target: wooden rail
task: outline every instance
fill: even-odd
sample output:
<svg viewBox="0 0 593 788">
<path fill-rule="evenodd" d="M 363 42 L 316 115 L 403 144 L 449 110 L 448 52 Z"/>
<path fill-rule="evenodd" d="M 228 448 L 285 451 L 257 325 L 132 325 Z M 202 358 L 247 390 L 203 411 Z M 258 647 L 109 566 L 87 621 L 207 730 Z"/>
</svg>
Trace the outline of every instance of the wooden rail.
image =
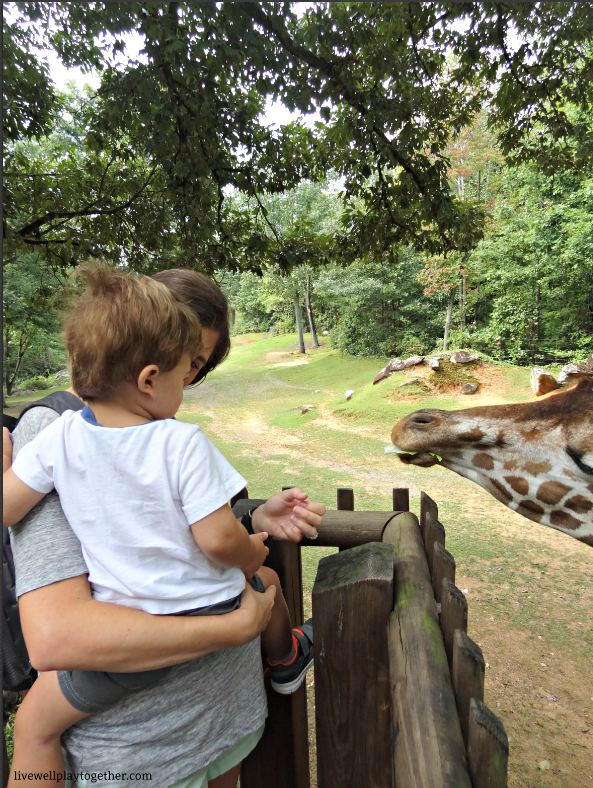
<svg viewBox="0 0 593 788">
<path fill-rule="evenodd" d="M 427 494 L 421 493 L 420 520 L 408 512 L 409 492 L 401 488 L 393 490 L 394 512 L 355 512 L 353 491 L 342 487 L 337 496 L 338 510 L 326 512 L 316 540 L 303 539 L 300 545 L 272 540 L 268 563 L 278 572 L 295 625 L 302 622 L 301 546 L 338 546 L 340 552 L 321 560 L 313 591 L 315 670 L 315 703 L 318 788 L 507 788 L 508 741 L 501 722 L 484 705 L 484 660 L 480 649 L 467 635 L 467 601 L 455 584 L 455 560 L 445 547 L 445 529 L 438 519 L 438 506 Z M 264 738 L 243 764 L 241 788 L 309 788 L 306 696 L 304 687 L 288 699 L 268 690 L 269 714 Z M 244 498 L 235 504 L 237 517 L 262 502 Z"/>
</svg>

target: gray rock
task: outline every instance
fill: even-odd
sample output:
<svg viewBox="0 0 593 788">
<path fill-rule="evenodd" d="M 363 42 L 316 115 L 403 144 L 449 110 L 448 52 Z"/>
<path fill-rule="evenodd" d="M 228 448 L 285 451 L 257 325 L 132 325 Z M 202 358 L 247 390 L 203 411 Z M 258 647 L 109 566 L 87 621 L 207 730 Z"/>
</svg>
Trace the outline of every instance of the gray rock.
<svg viewBox="0 0 593 788">
<path fill-rule="evenodd" d="M 307 404 L 309 405 L 305 405 L 301 406 L 301 413 L 304 414 L 310 410 L 315 408 L 316 410 L 317 406 L 312 404 Z"/>
<path fill-rule="evenodd" d="M 355 390 L 348 390 L 345 392 L 345 396 L 346 400 L 351 400 L 352 397 L 355 392 Z"/>
<path fill-rule="evenodd" d="M 541 396 L 559 388 L 558 382 L 550 372 L 540 368 L 532 368 L 530 374 L 530 382 L 532 390 L 535 396 Z"/>
<path fill-rule="evenodd" d="M 425 356 L 412 356 L 407 359 L 403 362 L 405 366 L 403 368 L 409 368 L 413 366 L 421 364 L 424 360 Z"/>
<path fill-rule="evenodd" d="M 558 378 L 558 382 L 561 386 L 571 381 L 582 378 L 593 376 L 593 369 L 590 369 L 587 364 L 577 363 L 572 363 L 564 366 L 560 372 Z"/>
<path fill-rule="evenodd" d="M 429 364 L 430 368 L 436 371 L 440 370 L 440 360 L 438 357 L 434 357 L 429 360 Z"/>
<path fill-rule="evenodd" d="M 419 382 L 421 378 L 414 377 L 416 378 L 411 378 L 411 379 L 400 384 L 399 385 L 398 387 L 403 387 L 415 384 Z"/>
<path fill-rule="evenodd" d="M 478 390 L 479 386 L 473 383 L 468 382 L 463 386 L 461 390 L 461 394 L 468 395 L 473 394 Z"/>
<path fill-rule="evenodd" d="M 479 360 L 479 356 L 471 354 L 465 351 L 460 351 L 455 353 L 450 357 L 450 361 L 454 363 L 462 364 L 471 363 Z"/>
<path fill-rule="evenodd" d="M 54 376 L 56 380 L 63 378 L 68 378 L 70 377 L 68 369 L 64 369 L 57 372 Z"/>
<path fill-rule="evenodd" d="M 329 336 L 330 332 L 327 330 L 323 330 L 322 334 L 324 335 L 322 336 Z"/>
<path fill-rule="evenodd" d="M 397 357 L 395 357 L 386 365 L 385 370 L 390 373 L 402 370 L 406 368 L 405 361 Z"/>
<path fill-rule="evenodd" d="M 377 375 L 374 379 L 373 381 L 373 385 L 374 385 L 390 376 L 391 372 L 387 371 L 387 367 L 384 367 Z"/>
</svg>

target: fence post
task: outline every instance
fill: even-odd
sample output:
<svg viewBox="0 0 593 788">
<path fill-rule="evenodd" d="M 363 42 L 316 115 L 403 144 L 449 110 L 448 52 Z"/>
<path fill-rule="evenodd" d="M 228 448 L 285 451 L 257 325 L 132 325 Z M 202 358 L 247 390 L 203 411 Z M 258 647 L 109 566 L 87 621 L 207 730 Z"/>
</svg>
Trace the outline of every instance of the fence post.
<svg viewBox="0 0 593 788">
<path fill-rule="evenodd" d="M 414 514 L 402 513 L 394 517 L 386 527 L 383 540 L 394 546 L 394 590 L 395 604 L 388 628 L 390 675 L 393 704 L 393 753 L 396 788 L 471 788 L 462 736 L 427 563 L 418 522 Z"/>
<path fill-rule="evenodd" d="M 379 543 L 369 543 L 321 559 L 312 595 L 314 623 L 316 723 L 318 777 L 319 788 L 360 788 L 367 786 L 392 787 L 391 720 L 387 626 L 393 598 L 393 550 L 391 546 Z"/>
<path fill-rule="evenodd" d="M 423 542 L 426 551 L 426 534 L 425 530 L 426 526 L 426 516 L 429 512 L 438 521 L 438 505 L 423 491 L 421 491 L 420 498 L 420 513 L 419 524 Z"/>
<path fill-rule="evenodd" d="M 445 545 L 445 530 L 443 526 L 429 510 L 425 515 L 425 522 L 424 541 L 429 569 L 434 582 L 434 572 L 435 542 L 439 543 L 444 549 Z"/>
<path fill-rule="evenodd" d="M 478 645 L 461 629 L 456 629 L 454 635 L 454 642 L 451 675 L 456 698 L 457 709 L 464 741 L 467 748 L 468 742 L 470 711 L 470 702 L 473 697 L 482 702 L 484 697 L 485 663 L 482 652 Z"/>
<path fill-rule="evenodd" d="M 306 702 L 306 682 L 293 695 L 283 696 L 272 690 L 267 681 L 268 716 L 264 733 L 258 745 L 243 762 L 241 773 L 241 788 L 310 788 L 309 767 L 307 707 Z M 267 541 L 270 552 L 264 564 L 275 570 L 279 576 L 293 626 L 300 626 L 303 622 L 302 576 L 300 545 L 283 540 L 271 539 Z M 237 504 L 234 511 L 241 512 L 265 502 L 256 500 Z"/>
<path fill-rule="evenodd" d="M 354 493 L 352 488 L 337 488 L 337 510 L 342 511 L 354 511 Z M 339 552 L 340 552 L 347 548 L 343 547 L 339 547 Z"/>
<path fill-rule="evenodd" d="M 433 548 L 434 552 L 433 557 L 433 564 L 432 579 L 434 595 L 437 602 L 441 603 L 442 585 L 445 578 L 454 584 L 455 580 L 455 572 L 456 566 L 454 557 L 438 542 L 433 542 Z"/>
<path fill-rule="evenodd" d="M 501 721 L 479 699 L 472 698 L 470 702 L 470 710 L 468 748 L 468 756 L 473 788 L 506 788 L 507 784 L 508 757 L 509 751 L 508 739 Z"/>
<path fill-rule="evenodd" d="M 453 661 L 454 639 L 455 630 L 459 629 L 467 633 L 468 607 L 467 602 L 463 593 L 448 579 L 444 578 L 442 582 L 441 605 L 441 611 L 440 620 L 445 648 L 450 669 L 452 668 Z"/>
<path fill-rule="evenodd" d="M 393 511 L 400 511 L 405 512 L 409 511 L 409 488 L 393 488 L 392 494 L 393 506 Z"/>
</svg>

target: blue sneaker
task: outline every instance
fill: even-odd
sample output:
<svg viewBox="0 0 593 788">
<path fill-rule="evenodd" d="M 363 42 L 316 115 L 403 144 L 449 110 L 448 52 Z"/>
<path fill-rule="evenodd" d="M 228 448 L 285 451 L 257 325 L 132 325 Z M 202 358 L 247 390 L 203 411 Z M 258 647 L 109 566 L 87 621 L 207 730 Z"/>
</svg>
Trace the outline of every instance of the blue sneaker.
<svg viewBox="0 0 593 788">
<path fill-rule="evenodd" d="M 295 692 L 302 684 L 309 669 L 313 664 L 313 619 L 311 618 L 301 626 L 292 630 L 293 644 L 293 654 L 289 661 L 283 662 L 273 662 L 268 660 L 272 687 L 276 692 L 286 695 Z"/>
</svg>

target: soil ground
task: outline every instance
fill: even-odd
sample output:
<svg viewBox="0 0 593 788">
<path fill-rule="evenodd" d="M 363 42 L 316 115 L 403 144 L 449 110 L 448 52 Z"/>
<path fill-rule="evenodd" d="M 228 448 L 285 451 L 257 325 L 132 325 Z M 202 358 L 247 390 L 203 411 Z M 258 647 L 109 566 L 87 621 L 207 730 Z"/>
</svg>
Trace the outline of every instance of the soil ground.
<svg viewBox="0 0 593 788">
<path fill-rule="evenodd" d="M 326 347 L 298 354 L 294 336 L 249 335 L 235 338 L 230 359 L 186 396 L 178 418 L 198 424 L 248 481 L 250 497 L 268 497 L 288 485 L 299 486 L 331 509 L 336 507 L 336 487 L 354 487 L 356 510 L 390 510 L 392 487 L 410 487 L 411 509 L 418 514 L 420 490 L 425 490 L 439 505 L 439 517 L 447 531 L 447 547 L 457 562 L 456 584 L 466 593 L 469 606 L 468 634 L 481 646 L 487 663 L 485 702 L 501 718 L 510 740 L 509 788 L 586 788 L 593 785 L 593 550 L 563 534 L 528 521 L 500 504 L 476 485 L 440 467 L 426 469 L 402 465 L 395 455 L 384 455 L 394 421 L 414 410 L 427 407 L 449 409 L 531 400 L 528 368 L 485 365 L 470 371 L 482 383 L 477 394 L 462 397 L 456 389 L 409 394 L 398 385 L 411 377 L 428 378 L 429 369 L 421 366 L 395 374 L 375 387 L 371 382 L 384 363 L 376 360 L 347 358 Z M 310 596 L 319 559 L 332 549 L 303 548 L 303 566 L 306 615 L 310 615 Z M 312 786 L 316 787 L 312 675 L 308 677 L 311 744 Z M 345 400 L 345 389 L 356 390 L 350 402 Z M 316 405 L 303 415 L 301 405 Z"/>
</svg>

